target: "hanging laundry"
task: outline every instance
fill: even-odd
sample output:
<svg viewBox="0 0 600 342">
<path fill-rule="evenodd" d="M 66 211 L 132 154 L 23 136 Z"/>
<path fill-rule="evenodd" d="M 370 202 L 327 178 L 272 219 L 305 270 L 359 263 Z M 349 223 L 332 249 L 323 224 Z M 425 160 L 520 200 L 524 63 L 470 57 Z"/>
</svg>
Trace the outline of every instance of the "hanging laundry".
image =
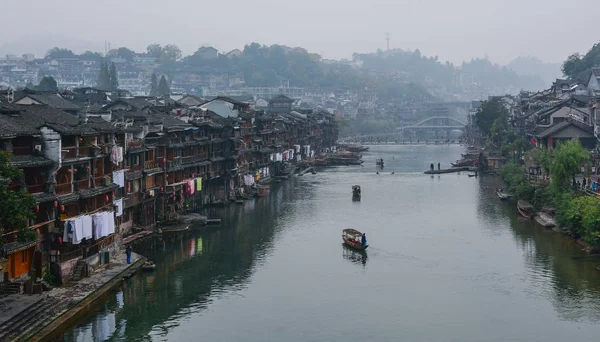
<svg viewBox="0 0 600 342">
<path fill-rule="evenodd" d="M 122 216 L 123 212 L 123 199 L 119 199 L 113 202 L 116 207 L 115 216 L 118 217 Z"/>
<path fill-rule="evenodd" d="M 72 223 L 73 227 L 72 244 L 79 244 L 84 237 L 83 226 L 81 217 L 78 217 L 73 219 L 71 223 Z"/>
<path fill-rule="evenodd" d="M 117 147 L 117 162 L 119 163 L 123 162 L 124 158 L 123 160 L 123 147 Z"/>
<path fill-rule="evenodd" d="M 191 179 L 187 181 L 188 194 L 189 193 L 191 195 L 195 193 L 195 186 L 194 181 L 195 180 Z"/>
<path fill-rule="evenodd" d="M 93 239 L 97 239 L 101 238 L 104 230 L 104 222 L 103 217 L 104 213 L 97 213 L 92 216 L 93 226 Z"/>
<path fill-rule="evenodd" d="M 111 158 L 110 156 L 111 161 L 115 165 L 119 163 L 118 160 L 118 148 L 117 146 L 113 146 L 111 152 Z"/>
<path fill-rule="evenodd" d="M 196 178 L 195 181 L 196 190 L 199 191 L 203 190 L 202 189 L 202 178 Z"/>
<path fill-rule="evenodd" d="M 92 217 L 88 215 L 84 215 L 81 217 L 82 227 L 82 234 L 83 232 L 82 238 L 89 239 L 91 239 L 93 235 L 92 228 Z"/>
</svg>

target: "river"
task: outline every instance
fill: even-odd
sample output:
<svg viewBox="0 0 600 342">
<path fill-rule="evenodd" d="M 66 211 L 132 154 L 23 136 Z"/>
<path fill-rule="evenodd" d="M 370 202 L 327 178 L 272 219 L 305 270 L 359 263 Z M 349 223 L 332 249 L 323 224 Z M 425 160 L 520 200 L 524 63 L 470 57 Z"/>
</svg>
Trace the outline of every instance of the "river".
<svg viewBox="0 0 600 342">
<path fill-rule="evenodd" d="M 275 184 L 269 197 L 212 212 L 223 219 L 223 226 L 156 244 L 156 248 L 141 252 L 157 262 L 156 272 L 137 274 L 62 336 L 63 341 L 435 341 L 593 341 L 600 335 L 600 272 L 595 269 L 600 260 L 586 256 L 579 247 L 559 235 L 517 217 L 515 203 L 500 202 L 493 192 L 500 183 L 499 177 L 468 178 L 466 173 L 429 176 L 422 173 L 432 162 L 446 167 L 464 151 L 460 146 L 376 146 L 364 155 L 365 166 L 334 168 Z M 366 233 L 370 247 L 364 255 L 351 251 L 341 245 L 341 229 L 352 226 Z M 351 187 L 360 183 L 363 193 L 361 202 L 351 202 Z M 375 158 L 383 157 L 386 163 L 384 171 L 376 175 Z"/>
</svg>

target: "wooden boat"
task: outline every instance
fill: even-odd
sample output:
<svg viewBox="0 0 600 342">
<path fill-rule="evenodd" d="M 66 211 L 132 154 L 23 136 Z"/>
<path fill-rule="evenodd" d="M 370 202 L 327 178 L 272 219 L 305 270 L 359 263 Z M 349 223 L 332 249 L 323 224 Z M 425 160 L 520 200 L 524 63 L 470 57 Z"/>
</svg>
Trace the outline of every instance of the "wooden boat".
<svg viewBox="0 0 600 342">
<path fill-rule="evenodd" d="M 479 175 L 475 174 L 468 174 L 468 177 L 476 177 Z"/>
<path fill-rule="evenodd" d="M 146 261 L 142 267 L 143 271 L 144 270 L 150 271 L 155 269 L 157 265 L 150 261 Z"/>
<path fill-rule="evenodd" d="M 256 186 L 256 191 L 255 196 L 258 197 L 264 197 L 270 194 L 270 186 L 266 186 L 264 185 L 262 186 Z"/>
<path fill-rule="evenodd" d="M 535 221 L 541 225 L 546 228 L 552 228 L 556 226 L 556 224 L 554 218 L 550 215 L 544 212 L 539 212 L 535 217 Z"/>
<path fill-rule="evenodd" d="M 345 244 L 349 247 L 358 250 L 364 250 L 368 248 L 368 244 L 363 245 L 361 242 L 356 241 L 357 239 L 361 239 L 363 234 L 359 231 L 354 229 L 344 229 L 342 232 L 342 237 Z"/>
<path fill-rule="evenodd" d="M 511 196 L 505 193 L 500 189 L 496 189 L 496 193 L 498 197 L 502 200 L 508 200 Z"/>
<path fill-rule="evenodd" d="M 352 197 L 353 201 L 360 201 L 361 197 L 361 189 L 359 185 L 356 185 L 352 186 Z"/>
<path fill-rule="evenodd" d="M 524 200 L 519 200 L 517 204 L 517 208 L 520 215 L 530 220 L 533 216 L 533 206 L 528 202 Z"/>
<path fill-rule="evenodd" d="M 244 204 L 244 200 L 242 199 L 238 199 L 234 202 L 237 204 Z"/>
</svg>

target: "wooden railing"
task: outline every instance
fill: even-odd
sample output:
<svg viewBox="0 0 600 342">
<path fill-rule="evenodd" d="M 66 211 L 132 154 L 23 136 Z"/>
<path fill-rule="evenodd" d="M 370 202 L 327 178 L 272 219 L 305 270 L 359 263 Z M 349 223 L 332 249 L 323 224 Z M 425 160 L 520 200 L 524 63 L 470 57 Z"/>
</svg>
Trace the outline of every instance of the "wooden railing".
<svg viewBox="0 0 600 342">
<path fill-rule="evenodd" d="M 32 185 L 27 185 L 27 190 L 28 192 L 33 194 L 35 193 L 39 193 L 44 192 L 44 184 L 30 184 Z"/>
<path fill-rule="evenodd" d="M 86 179 L 79 180 L 74 182 L 75 184 L 75 189 L 78 191 L 88 189 L 90 188 L 89 179 L 86 178 Z"/>
<path fill-rule="evenodd" d="M 72 184 L 70 183 L 66 183 L 62 184 L 57 184 L 55 190 L 57 195 L 62 195 L 72 193 Z"/>
<path fill-rule="evenodd" d="M 156 161 L 152 160 L 149 160 L 145 162 L 145 169 L 152 169 L 157 167 L 157 165 Z"/>
</svg>

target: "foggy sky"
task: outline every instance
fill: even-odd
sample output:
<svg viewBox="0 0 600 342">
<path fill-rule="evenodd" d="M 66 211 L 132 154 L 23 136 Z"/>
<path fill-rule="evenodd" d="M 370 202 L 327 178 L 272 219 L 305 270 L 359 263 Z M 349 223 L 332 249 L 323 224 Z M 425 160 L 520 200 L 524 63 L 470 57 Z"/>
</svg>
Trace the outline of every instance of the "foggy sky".
<svg viewBox="0 0 600 342">
<path fill-rule="evenodd" d="M 114 47 L 127 46 L 141 53 L 149 43 L 176 44 L 187 54 L 191 54 L 200 46 L 209 44 L 224 52 L 254 41 L 264 44 L 278 44 L 303 47 L 326 58 L 350 58 L 353 52 L 372 52 L 379 48 L 385 49 L 385 32 L 391 33 L 390 48 L 420 49 L 421 53 L 457 63 L 476 57 L 488 56 L 492 60 L 503 64 L 518 56 L 535 56 L 545 61 L 560 62 L 573 52 L 585 52 L 600 39 L 597 28 L 600 1 L 594 0 L 396 0 L 222 0 L 218 1 L 166 0 L 108 0 L 98 1 L 74 0 L 29 0 L 25 2 L 4 1 L 0 9 L 4 34 L 0 35 L 0 47 L 26 38 L 25 43 L 39 35 L 45 44 L 51 44 L 54 36 L 72 40 L 75 46 L 64 46 L 78 50 L 103 48 L 105 39 Z M 10 51 L 16 53 L 23 53 L 28 51 Z"/>
</svg>

